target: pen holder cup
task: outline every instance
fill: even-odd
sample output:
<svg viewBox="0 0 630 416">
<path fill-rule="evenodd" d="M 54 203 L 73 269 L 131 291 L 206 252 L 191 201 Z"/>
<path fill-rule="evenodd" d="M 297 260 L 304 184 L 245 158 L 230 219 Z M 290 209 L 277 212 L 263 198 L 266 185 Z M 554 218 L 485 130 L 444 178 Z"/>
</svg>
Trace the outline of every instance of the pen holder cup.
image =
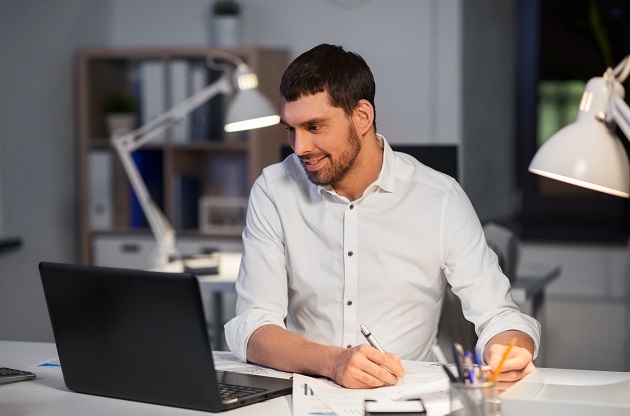
<svg viewBox="0 0 630 416">
<path fill-rule="evenodd" d="M 476 384 L 454 383 L 450 383 L 450 406 L 452 415 L 465 416 L 495 416 L 499 415 L 500 409 L 500 404 L 498 395 L 495 384 L 486 382 Z"/>
</svg>

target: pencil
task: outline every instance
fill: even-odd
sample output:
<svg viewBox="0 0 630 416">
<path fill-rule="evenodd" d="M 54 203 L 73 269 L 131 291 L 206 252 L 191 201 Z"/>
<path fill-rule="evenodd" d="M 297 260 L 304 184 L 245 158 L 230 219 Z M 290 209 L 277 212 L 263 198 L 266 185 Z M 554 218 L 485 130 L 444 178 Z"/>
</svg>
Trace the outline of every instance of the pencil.
<svg viewBox="0 0 630 416">
<path fill-rule="evenodd" d="M 510 343 L 504 353 L 498 365 L 492 375 L 489 381 L 490 383 L 494 383 L 502 369 L 503 366 L 516 342 L 516 341 L 515 337 Z"/>
</svg>

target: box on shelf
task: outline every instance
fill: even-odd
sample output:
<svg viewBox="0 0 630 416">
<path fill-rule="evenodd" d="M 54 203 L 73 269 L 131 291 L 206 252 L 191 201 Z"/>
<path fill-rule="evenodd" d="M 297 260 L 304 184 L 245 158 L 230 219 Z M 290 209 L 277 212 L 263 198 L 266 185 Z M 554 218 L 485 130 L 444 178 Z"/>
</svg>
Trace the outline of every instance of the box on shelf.
<svg viewBox="0 0 630 416">
<path fill-rule="evenodd" d="M 241 197 L 229 197 L 205 196 L 200 198 L 199 207 L 199 225 L 201 233 L 220 233 L 233 234 L 240 233 L 244 230 L 247 207 L 247 198 Z"/>
</svg>

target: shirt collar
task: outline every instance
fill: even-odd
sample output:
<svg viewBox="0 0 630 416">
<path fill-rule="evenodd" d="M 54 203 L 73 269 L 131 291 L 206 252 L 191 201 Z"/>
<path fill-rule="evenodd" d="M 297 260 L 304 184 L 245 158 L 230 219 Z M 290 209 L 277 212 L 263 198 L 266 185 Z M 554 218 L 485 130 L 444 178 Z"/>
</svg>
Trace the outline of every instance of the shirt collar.
<svg viewBox="0 0 630 416">
<path fill-rule="evenodd" d="M 386 192 L 393 192 L 394 190 L 396 171 L 396 157 L 391 147 L 383 135 L 377 134 L 377 137 L 379 145 L 384 151 L 383 156 L 383 163 L 379 175 L 374 183 Z"/>
<path fill-rule="evenodd" d="M 394 153 L 384 136 L 380 134 L 376 134 L 379 147 L 384 150 L 383 157 L 383 162 L 378 177 L 371 185 L 366 188 L 366 192 L 376 187 L 379 187 L 387 192 L 393 192 L 394 190 L 396 166 L 396 158 Z M 332 186 L 328 185 L 326 186 L 318 185 L 318 193 L 326 192 L 337 196 L 337 194 Z"/>
</svg>

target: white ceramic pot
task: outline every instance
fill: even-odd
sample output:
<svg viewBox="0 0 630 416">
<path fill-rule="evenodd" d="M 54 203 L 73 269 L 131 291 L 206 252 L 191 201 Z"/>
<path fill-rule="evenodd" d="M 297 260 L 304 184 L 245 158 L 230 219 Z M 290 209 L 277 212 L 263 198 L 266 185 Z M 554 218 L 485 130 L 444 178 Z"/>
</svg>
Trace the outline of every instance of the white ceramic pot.
<svg viewBox="0 0 630 416">
<path fill-rule="evenodd" d="M 108 113 L 105 118 L 106 125 L 108 133 L 111 136 L 115 132 L 118 134 L 124 134 L 129 132 L 133 130 L 136 126 L 136 118 L 135 114 L 131 113 Z"/>
<path fill-rule="evenodd" d="M 240 18 L 237 16 L 214 16 L 212 30 L 213 37 L 212 44 L 219 46 L 231 47 L 239 44 L 239 28 Z"/>
</svg>

